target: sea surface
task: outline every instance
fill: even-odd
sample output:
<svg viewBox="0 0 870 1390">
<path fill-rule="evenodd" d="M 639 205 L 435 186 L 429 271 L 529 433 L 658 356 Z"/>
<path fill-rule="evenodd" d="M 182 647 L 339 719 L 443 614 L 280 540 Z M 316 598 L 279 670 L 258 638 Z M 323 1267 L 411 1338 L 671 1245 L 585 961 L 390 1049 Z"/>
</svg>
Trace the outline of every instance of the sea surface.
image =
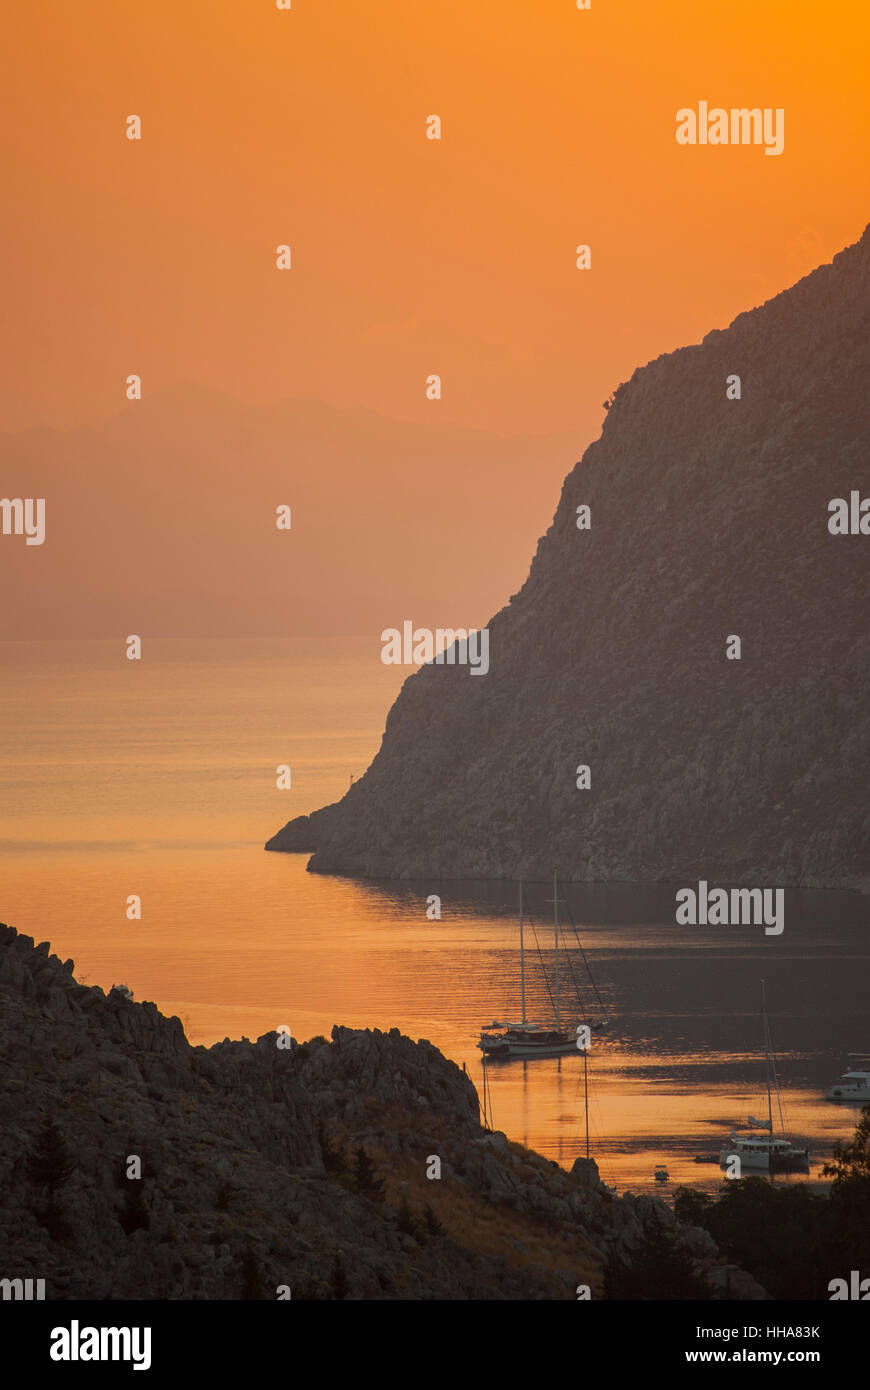
<svg viewBox="0 0 870 1390">
<path fill-rule="evenodd" d="M 259 1034 L 285 1024 L 300 1041 L 343 1025 L 392 1029 L 429 1040 L 469 1071 L 483 1097 L 483 1062 L 475 1043 L 482 1025 L 520 1014 L 518 888 L 513 882 L 365 882 L 308 874 L 307 856 L 264 853 L 263 842 L 287 820 L 337 798 L 377 752 L 388 709 L 406 673 L 381 664 L 379 640 L 145 640 L 142 661 L 127 661 L 122 638 L 112 642 L 0 643 L 0 919 L 75 960 L 78 978 L 105 988 L 122 982 L 166 1013 L 179 1015 L 193 1044 Z M 734 1125 L 767 1112 L 759 991 L 765 980 L 785 1128 L 810 1145 L 814 1182 L 833 1143 L 850 1135 L 859 1112 L 822 1100 L 852 1051 L 870 1052 L 870 899 L 837 892 L 788 891 L 783 935 L 768 938 L 761 927 L 682 927 L 673 920 L 676 885 L 560 885 L 562 1023 L 589 1017 L 594 1030 L 585 1070 L 583 1057 L 490 1063 L 486 1069 L 487 1105 L 494 1127 L 567 1167 L 589 1146 L 605 1180 L 619 1191 L 657 1190 L 667 1197 L 683 1181 L 715 1191 L 722 1181 L 717 1164 L 696 1164 L 694 1155 L 717 1150 Z M 526 884 L 527 1016 L 551 1018 L 554 955 L 552 884 Z M 127 899 L 141 897 L 142 920 L 127 920 Z M 441 896 L 441 920 L 426 917 L 429 895 Z M 275 786 L 279 765 L 291 767 L 290 790 Z M 669 1181 L 653 1182 L 656 1164 L 667 1165 Z"/>
</svg>

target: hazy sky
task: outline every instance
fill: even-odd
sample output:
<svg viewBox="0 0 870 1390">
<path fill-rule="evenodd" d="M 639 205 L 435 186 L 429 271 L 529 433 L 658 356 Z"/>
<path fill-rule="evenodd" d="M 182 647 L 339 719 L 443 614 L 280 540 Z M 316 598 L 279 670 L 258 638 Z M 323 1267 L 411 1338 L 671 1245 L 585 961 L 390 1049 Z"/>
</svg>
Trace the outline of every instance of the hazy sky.
<svg viewBox="0 0 870 1390">
<path fill-rule="evenodd" d="M 6 116 L 1 128 L 7 213 L 3 220 L 6 328 L 13 345 L 0 380 L 0 429 L 75 425 L 107 419 L 121 407 L 127 373 L 141 373 L 145 392 L 194 379 L 254 402 L 306 395 L 412 420 L 442 418 L 501 432 L 598 431 L 602 399 L 641 362 L 699 337 L 778 291 L 858 237 L 866 220 L 868 119 L 864 94 L 870 14 L 865 0 L 740 0 L 724 8 L 686 0 L 593 0 L 588 12 L 568 0 L 354 0 L 295 0 L 285 13 L 270 0 L 86 0 L 73 4 L 31 0 L 8 15 L 2 57 Z M 676 110 L 700 102 L 785 109 L 785 147 L 777 158 L 756 147 L 682 148 L 675 142 Z M 425 377 L 443 375 L 443 401 L 425 400 Z M 591 245 L 592 270 L 577 271 L 573 249 Z M 291 245 L 293 269 L 275 269 L 275 247 Z M 441 142 L 424 138 L 431 113 L 444 122 Z M 125 120 L 141 117 L 142 141 L 127 140 Z"/>
<path fill-rule="evenodd" d="M 35 0 L 10 14 L 4 50 L 5 312 L 8 349 L 0 384 L 0 431 L 27 432 L 4 442 L 0 495 L 47 498 L 46 544 L 28 548 L 20 535 L 0 538 L 0 577 L 8 594 L 0 637 L 380 631 L 408 619 L 434 626 L 480 626 L 520 587 L 565 475 L 601 427 L 603 399 L 646 360 L 695 340 L 786 287 L 861 235 L 867 211 L 866 2 L 698 4 L 698 0 L 596 0 L 583 12 L 573 0 L 297 1 L 285 12 L 269 0 L 91 0 L 67 5 Z M 678 145 L 676 112 L 699 104 L 784 110 L 784 147 Z M 293 507 L 293 535 L 275 533 L 276 505 Z M 126 377 L 141 376 L 142 401 L 125 400 Z M 444 398 L 426 399 L 427 377 L 439 374 Z M 276 249 L 291 246 L 292 269 L 276 269 Z M 591 269 L 576 268 L 577 245 L 591 247 Z M 141 118 L 142 140 L 127 139 L 127 117 Z M 442 120 L 441 140 L 425 138 L 430 116 Z"/>
</svg>

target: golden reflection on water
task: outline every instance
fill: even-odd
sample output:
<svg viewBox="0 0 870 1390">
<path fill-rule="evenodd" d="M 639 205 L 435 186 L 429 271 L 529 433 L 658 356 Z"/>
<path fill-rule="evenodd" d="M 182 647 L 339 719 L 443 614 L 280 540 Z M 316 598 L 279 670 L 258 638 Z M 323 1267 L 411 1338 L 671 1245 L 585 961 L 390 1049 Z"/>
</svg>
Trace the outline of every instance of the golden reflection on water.
<svg viewBox="0 0 870 1390">
<path fill-rule="evenodd" d="M 256 847 L 230 851 L 40 852 L 17 856 L 14 872 L 4 875 L 4 918 L 75 962 L 79 977 L 105 988 L 124 981 L 139 1000 L 152 999 L 164 1013 L 180 1015 L 191 1042 L 207 1045 L 226 1036 L 254 1038 L 285 1023 L 299 1041 L 330 1031 L 334 1024 L 391 1029 L 427 1039 L 468 1071 L 482 1095 L 483 1061 L 476 1045 L 480 1027 L 518 1006 L 518 936 L 514 917 L 451 898 L 451 885 L 437 885 L 444 898 L 442 921 L 427 921 L 425 890 L 385 888 L 306 873 L 306 856 L 270 855 Z M 607 1182 L 619 1189 L 671 1191 L 682 1181 L 716 1190 L 722 1179 L 717 1165 L 694 1163 L 695 1153 L 716 1150 L 735 1124 L 766 1107 L 757 1018 L 745 1011 L 745 1047 L 726 1052 L 686 1045 L 686 1024 L 653 1001 L 647 1013 L 634 997 L 630 1029 L 620 1009 L 616 962 L 640 953 L 671 955 L 670 928 L 628 929 L 584 927 L 584 941 L 614 1022 L 612 1028 L 593 1035 L 588 1072 L 590 1150 Z M 565 1166 L 586 1150 L 582 1054 L 567 1057 L 488 1064 L 488 1092 L 494 1127 Z M 824 1103 L 816 1089 L 787 1082 L 788 1053 L 780 1059 L 787 1130 L 810 1139 L 814 1179 L 831 1143 L 850 1134 L 855 1112 Z M 531 961 L 527 979 L 529 1014 L 548 1016 L 548 1000 Z M 143 896 L 143 920 L 125 921 L 126 895 L 134 890 Z M 704 1008 L 697 987 L 684 1006 L 687 1016 Z M 654 1184 L 653 1169 L 664 1162 L 670 1181 Z M 548 924 L 537 924 L 542 947 L 548 944 Z M 828 1085 L 840 1069 L 832 1058 Z"/>
<path fill-rule="evenodd" d="M 151 641 L 141 664 L 124 661 L 120 642 L 3 643 L 0 694 L 0 918 L 75 961 L 79 978 L 106 988 L 122 982 L 169 1014 L 178 1014 L 193 1044 L 263 1033 L 286 1024 L 299 1040 L 330 1032 L 333 1025 L 391 1028 L 428 1040 L 468 1070 L 482 1092 L 481 1026 L 519 1009 L 519 964 L 514 884 L 374 884 L 308 875 L 305 856 L 266 854 L 262 842 L 287 819 L 336 799 L 370 761 L 404 671 L 382 666 L 376 640 Z M 589 1063 L 589 1144 L 606 1180 L 620 1189 L 652 1188 L 655 1164 L 667 1163 L 670 1191 L 679 1180 L 718 1187 L 719 1167 L 694 1164 L 696 1152 L 716 1150 L 732 1125 L 765 1107 L 757 998 L 760 975 L 768 977 L 788 1130 L 809 1140 L 815 1161 L 853 1129 L 857 1112 L 825 1104 L 820 1097 L 844 1069 L 846 1050 L 870 1050 L 863 904 L 837 894 L 795 894 L 785 935 L 767 942 L 756 933 L 676 928 L 672 888 L 595 885 L 567 890 L 614 1027 L 594 1034 Z M 493 1123 L 511 1137 L 568 1166 L 585 1148 L 583 1066 L 581 1055 L 493 1065 L 487 1070 Z M 529 925 L 528 1013 L 551 1016 Z M 528 885 L 541 947 L 550 968 L 549 887 Z M 275 766 L 287 762 L 294 768 L 291 792 L 275 789 Z M 426 898 L 433 891 L 443 896 L 442 920 L 426 919 Z M 564 1009 L 569 1010 L 570 933 L 562 959 Z M 127 897 L 141 896 L 142 920 L 126 920 Z"/>
</svg>

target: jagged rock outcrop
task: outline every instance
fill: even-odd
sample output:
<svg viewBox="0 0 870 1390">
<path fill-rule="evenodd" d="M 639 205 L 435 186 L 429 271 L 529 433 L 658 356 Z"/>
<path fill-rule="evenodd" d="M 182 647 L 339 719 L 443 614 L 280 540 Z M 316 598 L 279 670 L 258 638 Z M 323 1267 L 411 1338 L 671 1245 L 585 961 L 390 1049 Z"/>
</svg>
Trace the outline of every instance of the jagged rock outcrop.
<svg viewBox="0 0 870 1390">
<path fill-rule="evenodd" d="M 468 1077 L 427 1042 L 413 1042 L 399 1034 L 334 1028 L 332 1039 L 278 1048 L 278 1035 L 191 1048 L 177 1018 L 164 1018 L 154 1006 L 76 983 L 72 967 L 6 926 L 0 928 L 0 1278 L 44 1278 L 48 1299 L 187 1299 L 272 1298 L 285 1285 L 293 1298 L 436 1299 L 574 1299 L 579 1283 L 601 1296 L 603 1261 L 612 1255 L 629 1262 L 650 1231 L 663 1231 L 670 1248 L 684 1251 L 714 1297 L 765 1298 L 765 1292 L 744 1273 L 726 1269 L 709 1235 L 683 1223 L 657 1198 L 616 1198 L 584 1161 L 582 1178 L 480 1127 L 477 1095 Z M 141 1178 L 129 1177 L 131 1157 L 141 1160 Z M 428 1178 L 435 1157 L 441 1162 L 441 1178 Z"/>
<path fill-rule="evenodd" d="M 338 803 L 290 822 L 265 847 L 315 852 L 308 868 L 325 873 L 408 878 L 517 876 L 582 880 L 707 880 L 870 889 L 870 811 L 866 798 L 870 745 L 866 692 L 870 679 L 870 535 L 831 535 L 829 500 L 870 497 L 870 337 L 870 232 L 787 291 L 691 346 L 655 359 L 616 391 L 602 432 L 567 478 L 552 526 L 540 542 L 525 586 L 490 623 L 490 670 L 484 677 L 458 665 L 424 666 L 407 680 L 389 714 L 381 748 L 367 772 Z M 574 776 L 580 763 L 591 768 L 591 788 L 578 790 Z M 726 640 L 741 637 L 741 660 L 726 660 Z M 726 399 L 726 379 L 740 376 L 741 399 Z M 579 506 L 591 507 L 591 529 L 576 526 Z"/>
</svg>

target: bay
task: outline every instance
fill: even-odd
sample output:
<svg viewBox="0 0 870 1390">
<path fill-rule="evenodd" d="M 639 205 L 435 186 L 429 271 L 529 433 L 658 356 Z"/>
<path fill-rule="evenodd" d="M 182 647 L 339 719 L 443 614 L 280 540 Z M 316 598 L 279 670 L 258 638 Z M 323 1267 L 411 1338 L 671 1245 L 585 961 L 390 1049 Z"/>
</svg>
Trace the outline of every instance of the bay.
<svg viewBox="0 0 870 1390">
<path fill-rule="evenodd" d="M 371 639 L 213 641 L 145 639 L 142 662 L 126 661 L 123 642 L 0 643 L 0 918 L 75 961 L 79 977 L 105 988 L 120 982 L 182 1020 L 192 1043 L 259 1034 L 286 1024 L 300 1041 L 343 1025 L 392 1029 L 428 1039 L 469 1072 L 482 1095 L 481 1026 L 519 1009 L 519 942 L 514 883 L 358 881 L 307 874 L 307 856 L 265 853 L 262 844 L 286 820 L 337 798 L 377 751 L 386 714 L 406 672 L 382 665 L 378 635 Z M 716 1149 L 733 1126 L 766 1106 L 759 1006 L 760 979 L 766 980 L 786 1128 L 810 1144 L 814 1181 L 833 1142 L 849 1136 L 858 1112 L 822 1100 L 852 1051 L 869 1050 L 867 900 L 848 893 L 787 890 L 784 934 L 775 938 L 754 927 L 679 927 L 674 920 L 675 885 L 559 885 L 561 915 L 576 925 L 612 1026 L 594 1032 L 588 1060 L 589 1142 L 605 1180 L 619 1189 L 672 1191 L 680 1181 L 718 1189 L 719 1167 L 694 1163 L 695 1153 Z M 567 1167 L 586 1149 L 583 1057 L 489 1064 L 487 1088 L 494 1126 Z M 552 979 L 552 885 L 530 883 L 527 992 L 529 1016 L 550 1013 L 544 966 Z M 569 1011 L 574 968 L 585 1000 L 592 996 L 571 928 L 562 940 L 562 998 Z M 291 765 L 292 789 L 277 790 L 276 768 Z M 432 893 L 441 897 L 441 920 L 428 920 L 425 907 Z M 130 894 L 142 897 L 142 919 L 126 919 Z M 668 1165 L 668 1184 L 653 1183 L 657 1163 Z"/>
</svg>

